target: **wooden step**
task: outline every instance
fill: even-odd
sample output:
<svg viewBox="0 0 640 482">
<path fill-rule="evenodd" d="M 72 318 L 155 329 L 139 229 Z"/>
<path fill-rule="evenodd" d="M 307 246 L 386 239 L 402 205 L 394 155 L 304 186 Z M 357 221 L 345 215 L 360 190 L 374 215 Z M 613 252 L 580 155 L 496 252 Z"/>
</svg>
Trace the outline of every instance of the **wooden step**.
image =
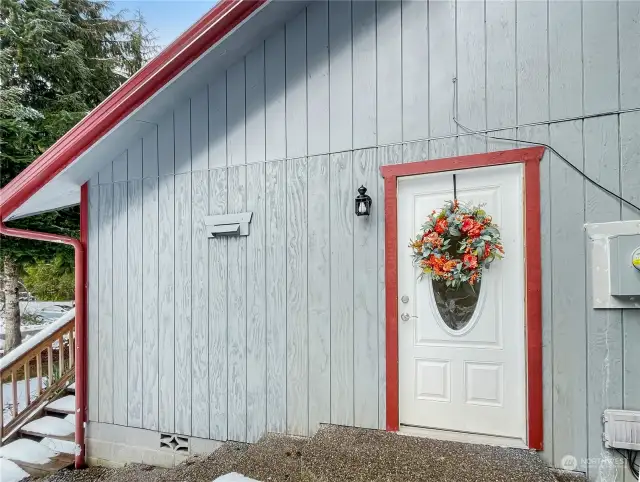
<svg viewBox="0 0 640 482">
<path fill-rule="evenodd" d="M 51 416 L 46 416 L 28 423 L 20 429 L 20 433 L 27 435 L 40 438 L 51 437 L 59 439 L 73 441 L 75 433 L 75 426 L 67 421 L 63 419 Z"/>
<path fill-rule="evenodd" d="M 69 395 L 62 397 L 55 400 L 46 405 L 45 411 L 66 414 L 75 414 L 75 395 Z"/>
<path fill-rule="evenodd" d="M 56 451 L 44 445 L 29 439 L 18 439 L 0 448 L 0 457 L 13 462 L 29 474 L 36 477 L 42 477 L 66 467 L 73 463 L 73 456 L 69 454 Z"/>
</svg>

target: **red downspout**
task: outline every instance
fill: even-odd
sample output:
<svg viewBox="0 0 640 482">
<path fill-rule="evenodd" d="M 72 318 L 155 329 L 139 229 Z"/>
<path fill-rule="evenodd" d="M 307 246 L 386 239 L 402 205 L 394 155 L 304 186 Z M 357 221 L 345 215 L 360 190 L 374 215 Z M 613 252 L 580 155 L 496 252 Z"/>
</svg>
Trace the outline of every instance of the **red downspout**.
<svg viewBox="0 0 640 482">
<path fill-rule="evenodd" d="M 84 432 L 85 434 L 86 394 L 86 308 L 85 302 L 86 296 L 86 264 L 85 259 L 88 222 L 88 197 L 87 184 L 81 186 L 80 221 L 80 240 L 65 236 L 7 227 L 0 218 L 0 233 L 7 236 L 65 244 L 73 246 L 75 253 L 75 326 L 76 331 L 75 378 L 76 389 L 75 438 L 76 449 L 75 460 L 76 469 L 84 466 L 85 453 Z"/>
</svg>

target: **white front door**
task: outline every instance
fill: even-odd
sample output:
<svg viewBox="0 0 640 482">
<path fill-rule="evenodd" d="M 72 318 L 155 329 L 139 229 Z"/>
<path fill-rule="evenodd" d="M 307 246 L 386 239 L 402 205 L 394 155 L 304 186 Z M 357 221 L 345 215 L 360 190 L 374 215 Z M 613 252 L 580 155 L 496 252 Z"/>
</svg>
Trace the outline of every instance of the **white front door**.
<svg viewBox="0 0 640 482">
<path fill-rule="evenodd" d="M 401 430 L 423 429 L 425 433 L 472 442 L 491 442 L 493 438 L 502 445 L 522 446 L 526 445 L 526 384 L 523 202 L 523 172 L 521 164 L 508 165 L 398 178 L 398 235 L 399 411 Z M 408 245 L 432 211 L 440 209 L 446 201 L 453 199 L 453 173 L 457 180 L 457 198 L 462 202 L 486 205 L 485 209 L 499 227 L 505 251 L 505 258 L 494 262 L 484 273 L 480 286 L 473 290 L 452 294 L 433 284 L 428 276 L 418 280 L 419 270 L 413 266 Z"/>
</svg>

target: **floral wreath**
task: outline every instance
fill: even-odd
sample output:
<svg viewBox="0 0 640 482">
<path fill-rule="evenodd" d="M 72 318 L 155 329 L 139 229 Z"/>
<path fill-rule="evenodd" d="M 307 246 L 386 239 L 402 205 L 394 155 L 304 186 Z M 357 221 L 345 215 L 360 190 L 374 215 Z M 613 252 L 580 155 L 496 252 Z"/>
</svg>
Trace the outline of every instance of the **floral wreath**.
<svg viewBox="0 0 640 482">
<path fill-rule="evenodd" d="M 492 218 L 482 209 L 482 205 L 475 206 L 460 204 L 457 200 L 447 201 L 439 212 L 435 210 L 428 216 L 419 233 L 409 246 L 413 251 L 412 255 L 414 264 L 422 270 L 421 277 L 426 273 L 435 281 L 446 281 L 446 286 L 456 289 L 465 282 L 472 286 L 481 280 L 483 266 L 487 267 L 494 259 L 503 259 L 504 251 L 497 225 L 492 223 Z"/>
</svg>

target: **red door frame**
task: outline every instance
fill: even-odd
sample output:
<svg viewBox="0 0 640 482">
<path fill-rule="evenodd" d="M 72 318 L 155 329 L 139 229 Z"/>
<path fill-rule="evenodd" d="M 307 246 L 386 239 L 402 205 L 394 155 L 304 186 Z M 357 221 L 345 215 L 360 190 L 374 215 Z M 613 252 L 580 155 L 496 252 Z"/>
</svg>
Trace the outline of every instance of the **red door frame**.
<svg viewBox="0 0 640 482">
<path fill-rule="evenodd" d="M 395 165 L 382 166 L 380 170 L 384 179 L 385 199 L 385 269 L 386 291 L 386 381 L 387 431 L 399 431 L 398 338 L 398 251 L 397 228 L 397 181 L 399 177 L 491 166 L 520 163 L 524 164 L 524 195 L 525 211 L 524 216 L 525 268 L 525 315 L 527 362 L 528 437 L 527 444 L 531 449 L 542 450 L 543 446 L 542 313 L 541 282 L 540 193 L 539 164 L 546 150 L 542 147 L 527 148 Z"/>
</svg>

